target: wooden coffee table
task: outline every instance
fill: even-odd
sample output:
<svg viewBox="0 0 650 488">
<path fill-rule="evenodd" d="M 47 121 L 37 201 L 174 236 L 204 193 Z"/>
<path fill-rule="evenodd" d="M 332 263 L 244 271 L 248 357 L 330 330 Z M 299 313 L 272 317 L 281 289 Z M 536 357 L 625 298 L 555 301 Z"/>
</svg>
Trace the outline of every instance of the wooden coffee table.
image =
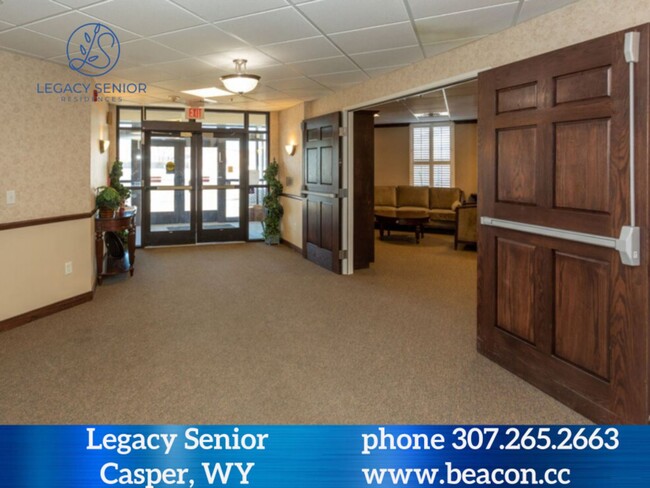
<svg viewBox="0 0 650 488">
<path fill-rule="evenodd" d="M 384 240 L 384 231 L 387 230 L 387 236 L 390 236 L 391 227 L 414 227 L 416 243 L 419 243 L 420 237 L 424 237 L 423 225 L 429 222 L 429 217 L 428 212 L 414 210 L 410 211 L 390 210 L 377 210 L 374 215 L 376 221 L 379 225 L 380 229 L 380 240 Z"/>
</svg>

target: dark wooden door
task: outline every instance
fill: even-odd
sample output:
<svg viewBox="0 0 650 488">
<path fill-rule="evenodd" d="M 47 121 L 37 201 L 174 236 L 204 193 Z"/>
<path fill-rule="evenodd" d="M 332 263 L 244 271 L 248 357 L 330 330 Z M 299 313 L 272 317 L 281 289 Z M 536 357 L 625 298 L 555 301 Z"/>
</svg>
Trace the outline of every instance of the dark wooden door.
<svg viewBox="0 0 650 488">
<path fill-rule="evenodd" d="M 623 266 L 617 250 L 485 225 L 479 227 L 479 263 L 478 351 L 595 421 L 611 423 L 648 423 L 648 243 L 648 25 L 630 30 L 641 31 L 640 61 L 636 66 L 636 226 L 641 227 L 641 266 Z M 622 226 L 630 225 L 628 66 L 624 57 L 624 31 L 482 73 L 479 77 L 479 208 L 480 216 L 617 238 Z"/>
<path fill-rule="evenodd" d="M 340 202 L 341 159 L 339 129 L 342 115 L 338 112 L 306 120 L 303 124 L 303 145 L 304 149 L 303 168 L 303 186 L 302 193 L 305 198 L 303 209 L 303 255 L 311 261 L 336 273 L 341 273 L 340 238 L 340 215 L 341 211 Z"/>
<path fill-rule="evenodd" d="M 354 139 L 353 155 L 354 163 L 354 235 L 353 239 L 354 247 L 354 269 L 368 268 L 374 260 L 374 131 L 375 111 L 355 111 L 354 116 L 353 131 Z"/>
</svg>

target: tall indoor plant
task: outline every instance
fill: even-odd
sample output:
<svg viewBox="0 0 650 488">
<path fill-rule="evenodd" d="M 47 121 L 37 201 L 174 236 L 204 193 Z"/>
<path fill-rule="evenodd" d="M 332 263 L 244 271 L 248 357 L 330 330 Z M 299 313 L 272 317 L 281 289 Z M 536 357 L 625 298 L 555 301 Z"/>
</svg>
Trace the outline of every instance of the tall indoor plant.
<svg viewBox="0 0 650 488">
<path fill-rule="evenodd" d="M 280 197 L 283 190 L 283 186 L 278 177 L 279 169 L 279 165 L 275 159 L 269 165 L 267 169 L 264 173 L 264 179 L 268 187 L 268 193 L 263 200 L 264 211 L 263 228 L 263 236 L 267 244 L 279 244 L 280 240 L 280 225 L 283 212 L 283 208 L 280 202 Z"/>
</svg>

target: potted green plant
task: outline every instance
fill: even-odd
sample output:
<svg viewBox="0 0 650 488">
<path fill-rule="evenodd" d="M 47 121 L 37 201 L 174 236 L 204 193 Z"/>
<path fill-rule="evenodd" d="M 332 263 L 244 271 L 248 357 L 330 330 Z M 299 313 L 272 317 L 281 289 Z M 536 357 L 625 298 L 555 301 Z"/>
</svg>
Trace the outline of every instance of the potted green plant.
<svg viewBox="0 0 650 488">
<path fill-rule="evenodd" d="M 110 181 L 110 187 L 114 188 L 119 194 L 121 198 L 121 206 L 123 206 L 125 202 L 130 196 L 130 189 L 124 186 L 120 181 L 123 174 L 123 163 L 117 159 L 112 165 L 109 175 Z"/>
<path fill-rule="evenodd" d="M 116 189 L 106 186 L 97 187 L 96 202 L 96 207 L 99 209 L 100 217 L 105 218 L 110 218 L 114 216 L 116 210 L 119 209 L 122 201 L 122 197 Z"/>
<path fill-rule="evenodd" d="M 263 226 L 263 236 L 266 243 L 270 245 L 279 244 L 280 240 L 280 225 L 283 214 L 283 208 L 280 202 L 280 197 L 283 190 L 283 186 L 278 177 L 279 169 L 279 165 L 275 159 L 269 165 L 267 169 L 264 173 L 264 179 L 268 187 L 268 193 L 263 200 L 264 213 Z"/>
</svg>

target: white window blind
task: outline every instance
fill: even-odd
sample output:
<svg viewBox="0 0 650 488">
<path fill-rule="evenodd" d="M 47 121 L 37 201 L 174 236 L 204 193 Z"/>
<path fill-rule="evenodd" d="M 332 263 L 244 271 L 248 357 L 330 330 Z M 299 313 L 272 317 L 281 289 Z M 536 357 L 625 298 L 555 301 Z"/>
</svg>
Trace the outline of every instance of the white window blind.
<svg viewBox="0 0 650 488">
<path fill-rule="evenodd" d="M 420 124 L 411 126 L 411 149 L 412 179 L 411 184 L 417 186 L 452 187 L 453 163 L 453 147 L 452 143 L 453 133 L 453 124 Z"/>
<path fill-rule="evenodd" d="M 423 161 L 430 162 L 430 144 L 431 136 L 429 127 L 413 127 L 413 161 Z"/>
</svg>

